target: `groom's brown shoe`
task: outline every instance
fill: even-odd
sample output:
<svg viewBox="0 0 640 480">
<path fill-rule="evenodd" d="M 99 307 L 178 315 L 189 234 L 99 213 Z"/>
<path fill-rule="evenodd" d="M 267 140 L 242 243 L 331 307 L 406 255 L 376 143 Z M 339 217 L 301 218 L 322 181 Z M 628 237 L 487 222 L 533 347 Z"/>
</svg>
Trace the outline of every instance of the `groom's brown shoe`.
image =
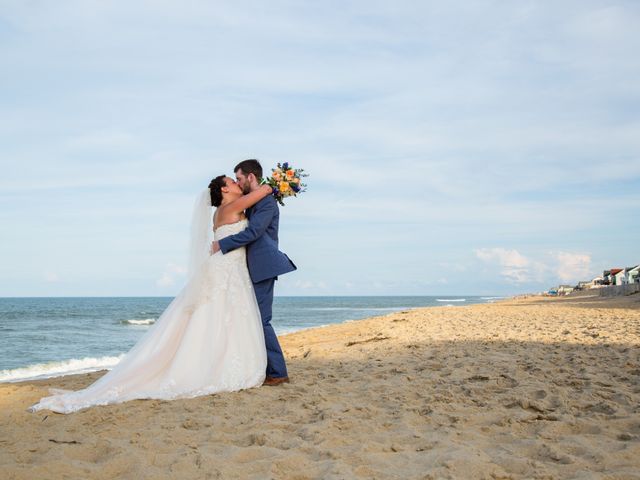
<svg viewBox="0 0 640 480">
<path fill-rule="evenodd" d="M 263 385 L 268 386 L 276 386 L 285 383 L 289 383 L 290 381 L 288 377 L 273 377 L 267 376 L 264 381 Z"/>
</svg>

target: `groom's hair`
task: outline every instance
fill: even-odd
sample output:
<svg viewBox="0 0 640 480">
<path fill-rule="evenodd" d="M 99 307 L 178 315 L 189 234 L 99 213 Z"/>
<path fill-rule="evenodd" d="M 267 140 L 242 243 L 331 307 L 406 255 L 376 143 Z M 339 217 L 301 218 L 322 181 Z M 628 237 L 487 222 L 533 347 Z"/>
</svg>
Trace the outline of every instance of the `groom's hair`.
<svg viewBox="0 0 640 480">
<path fill-rule="evenodd" d="M 253 173 L 258 180 L 262 178 L 263 172 L 262 168 L 258 160 L 254 159 L 248 159 L 243 161 L 236 165 L 234 169 L 234 173 L 240 169 L 246 175 Z"/>
</svg>

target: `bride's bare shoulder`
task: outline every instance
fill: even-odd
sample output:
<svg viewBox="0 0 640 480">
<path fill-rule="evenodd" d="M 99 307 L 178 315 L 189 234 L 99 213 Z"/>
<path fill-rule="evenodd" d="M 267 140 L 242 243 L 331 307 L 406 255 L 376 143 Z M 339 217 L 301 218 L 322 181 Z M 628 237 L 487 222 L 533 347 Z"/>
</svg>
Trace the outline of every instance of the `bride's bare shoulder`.
<svg viewBox="0 0 640 480">
<path fill-rule="evenodd" d="M 224 209 L 225 208 L 221 206 L 216 209 L 213 216 L 213 229 L 216 230 L 222 226 L 230 224 L 234 224 L 246 219 L 244 212 L 240 212 L 240 213 Z"/>
</svg>

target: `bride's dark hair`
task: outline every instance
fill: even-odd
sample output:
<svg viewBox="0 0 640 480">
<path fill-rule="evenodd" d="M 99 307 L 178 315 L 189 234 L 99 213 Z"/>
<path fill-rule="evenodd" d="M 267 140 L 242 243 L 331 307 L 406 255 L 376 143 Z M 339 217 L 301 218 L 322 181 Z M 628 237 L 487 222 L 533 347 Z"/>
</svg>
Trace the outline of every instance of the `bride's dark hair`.
<svg viewBox="0 0 640 480">
<path fill-rule="evenodd" d="M 210 181 L 209 187 L 211 199 L 211 204 L 216 207 L 219 207 L 222 202 L 222 193 L 221 189 L 226 186 L 225 179 L 227 175 L 221 175 Z"/>
</svg>

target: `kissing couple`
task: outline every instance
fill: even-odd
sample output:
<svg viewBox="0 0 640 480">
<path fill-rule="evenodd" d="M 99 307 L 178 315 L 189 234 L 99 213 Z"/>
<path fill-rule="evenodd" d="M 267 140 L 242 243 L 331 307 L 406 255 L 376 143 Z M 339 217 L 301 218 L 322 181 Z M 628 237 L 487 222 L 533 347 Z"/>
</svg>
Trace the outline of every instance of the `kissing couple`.
<svg viewBox="0 0 640 480">
<path fill-rule="evenodd" d="M 265 385 L 279 385 L 289 381 L 284 356 L 271 322 L 275 280 L 278 276 L 296 270 L 296 266 L 278 247 L 279 209 L 272 186 L 264 184 L 262 167 L 256 159 L 241 161 L 234 169 L 236 179 L 221 175 L 211 181 L 208 188 L 199 195 L 193 210 L 187 283 L 156 321 L 114 368 L 83 390 L 73 391 L 50 389 L 54 395 L 43 398 L 29 409 L 33 412 L 45 409 L 61 413 L 69 413 L 92 406 L 119 403 L 135 399 L 163 399 L 188 398 L 220 392 L 234 391 Z M 211 206 L 217 207 L 212 218 Z"/>
</svg>

